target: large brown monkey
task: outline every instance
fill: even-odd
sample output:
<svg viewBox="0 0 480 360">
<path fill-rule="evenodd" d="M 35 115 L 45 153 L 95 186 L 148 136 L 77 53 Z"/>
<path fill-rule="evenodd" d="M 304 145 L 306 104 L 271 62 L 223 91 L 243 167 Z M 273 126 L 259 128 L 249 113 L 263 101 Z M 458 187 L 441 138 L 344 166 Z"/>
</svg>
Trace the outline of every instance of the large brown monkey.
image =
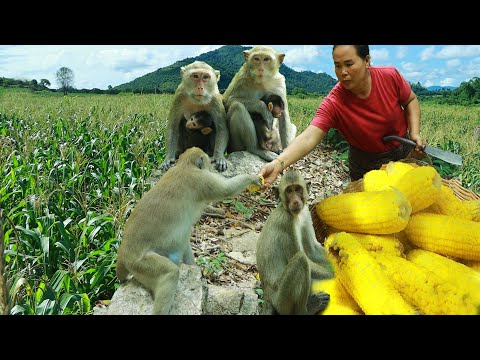
<svg viewBox="0 0 480 360">
<path fill-rule="evenodd" d="M 269 94 L 262 97 L 260 100 L 264 102 L 274 117 L 274 121 L 270 130 L 266 121 L 259 113 L 250 113 L 253 122 L 255 127 L 259 148 L 269 150 L 279 155 L 281 151 L 281 142 L 278 127 L 278 119 L 284 110 L 284 104 L 282 99 L 279 95 Z"/>
<path fill-rule="evenodd" d="M 184 117 L 188 118 L 194 113 L 201 111 L 206 111 L 212 116 L 215 126 L 215 144 L 213 154 L 213 162 L 215 162 L 218 171 L 225 171 L 227 167 L 227 163 L 224 154 L 227 146 L 229 134 L 226 122 L 226 115 L 224 106 L 222 102 L 222 96 L 218 89 L 218 82 L 220 78 L 220 72 L 204 62 L 200 61 L 196 61 L 186 66 L 181 67 L 181 72 L 182 80 L 176 90 L 173 101 L 168 114 L 167 125 L 165 137 L 166 143 L 166 153 L 165 158 L 161 166 L 161 170 L 167 170 L 175 161 L 176 152 L 181 152 L 178 147 L 181 123 Z"/>
<path fill-rule="evenodd" d="M 223 96 L 225 107 L 227 111 L 227 120 L 230 132 L 230 139 L 228 148 L 229 152 L 246 150 L 268 161 L 275 159 L 278 155 L 274 152 L 259 148 L 254 125 L 249 113 L 259 113 L 267 121 L 268 129 L 272 129 L 273 117 L 264 102 L 259 99 L 269 93 L 280 95 L 286 107 L 278 120 L 278 126 L 281 140 L 282 148 L 286 148 L 296 136 L 296 127 L 291 123 L 287 104 L 285 77 L 279 73 L 279 69 L 284 59 L 285 54 L 276 52 L 273 48 L 265 46 L 257 46 L 243 52 L 245 62 L 236 74 L 227 88 Z"/>
<path fill-rule="evenodd" d="M 200 148 L 192 147 L 181 154 L 176 165 L 167 171 L 159 180 L 152 189 L 145 193 L 132 212 L 126 223 L 125 230 L 118 254 L 116 266 L 117 276 L 120 282 L 126 281 L 130 274 L 144 286 L 152 292 L 154 297 L 154 314 L 168 314 L 172 306 L 179 277 L 179 263 L 194 264 L 195 262 L 190 240 L 193 225 L 197 222 L 209 202 L 216 201 L 239 194 L 250 184 L 262 185 L 258 175 L 241 174 L 229 179 L 212 171 L 209 157 Z"/>
<path fill-rule="evenodd" d="M 314 314 L 325 309 L 329 301 L 329 295 L 325 293 L 311 294 L 311 280 L 334 278 L 333 268 L 327 257 L 325 249 L 316 239 L 310 212 L 306 203 L 308 196 L 308 185 L 298 171 L 288 170 L 282 177 L 277 189 L 280 200 L 276 208 L 272 211 L 264 225 L 257 242 L 257 250 L 256 255 L 257 267 L 264 292 L 265 300 L 270 303 L 279 314 Z"/>
</svg>

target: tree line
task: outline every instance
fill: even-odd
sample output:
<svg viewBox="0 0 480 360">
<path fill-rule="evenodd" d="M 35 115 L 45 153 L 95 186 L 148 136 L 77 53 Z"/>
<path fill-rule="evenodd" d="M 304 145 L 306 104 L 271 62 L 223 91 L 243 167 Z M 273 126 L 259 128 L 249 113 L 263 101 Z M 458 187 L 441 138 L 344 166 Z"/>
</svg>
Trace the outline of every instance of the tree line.
<svg viewBox="0 0 480 360">
<path fill-rule="evenodd" d="M 173 93 L 177 87 L 172 85 L 174 85 L 175 79 L 168 83 L 168 90 L 165 90 L 165 83 L 159 84 L 152 86 L 131 89 L 127 88 L 119 89 L 119 87 L 113 88 L 110 84 L 107 90 L 103 90 L 98 88 L 86 89 L 76 89 L 74 86 L 74 71 L 67 67 L 61 67 L 56 74 L 56 81 L 60 85 L 59 89 L 51 89 L 47 87 L 52 85 L 48 79 L 34 80 L 20 80 L 0 77 L 0 87 L 13 87 L 28 88 L 34 91 L 44 91 L 61 92 L 65 95 L 73 93 L 117 94 L 126 92 L 131 93 Z M 438 104 L 459 105 L 480 105 L 480 77 L 475 77 L 467 81 L 461 83 L 459 87 L 453 90 L 448 89 L 444 89 L 432 91 L 422 86 L 419 82 L 415 83 L 410 83 L 412 89 L 420 100 Z M 309 86 L 296 86 L 287 90 L 287 94 L 298 96 L 302 98 L 324 96 L 333 88 L 334 84 L 329 83 L 325 91 L 309 91 Z"/>
</svg>

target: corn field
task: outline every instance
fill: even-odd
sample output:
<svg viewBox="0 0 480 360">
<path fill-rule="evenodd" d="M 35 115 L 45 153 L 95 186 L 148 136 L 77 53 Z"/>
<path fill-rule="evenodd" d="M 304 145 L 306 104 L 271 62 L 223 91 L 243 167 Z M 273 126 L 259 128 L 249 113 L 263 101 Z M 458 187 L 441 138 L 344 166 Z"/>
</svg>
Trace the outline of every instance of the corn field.
<svg viewBox="0 0 480 360">
<path fill-rule="evenodd" d="M 12 314 L 90 314 L 97 301 L 109 300 L 118 286 L 115 274 L 116 256 L 125 222 L 136 203 L 149 187 L 145 180 L 158 168 L 164 157 L 164 134 L 166 118 L 173 94 L 129 94 L 109 95 L 77 94 L 73 96 L 64 96 L 54 93 L 36 94 L 24 90 L 0 90 L 0 214 L 3 219 L 6 273 Z M 429 145 L 462 154 L 464 163 L 461 168 L 438 163 L 442 176 L 455 177 L 467 188 L 480 193 L 480 114 L 478 107 L 468 107 L 422 104 L 421 134 Z M 307 127 L 320 102 L 320 98 L 301 98 L 289 96 L 290 115 L 299 132 Z"/>
</svg>

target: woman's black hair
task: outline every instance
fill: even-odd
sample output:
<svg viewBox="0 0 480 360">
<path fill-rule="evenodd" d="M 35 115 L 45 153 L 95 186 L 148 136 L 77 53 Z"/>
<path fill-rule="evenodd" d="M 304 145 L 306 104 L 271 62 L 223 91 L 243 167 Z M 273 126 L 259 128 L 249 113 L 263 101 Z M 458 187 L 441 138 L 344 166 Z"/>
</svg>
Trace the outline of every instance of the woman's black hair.
<svg viewBox="0 0 480 360">
<path fill-rule="evenodd" d="M 369 45 L 352 45 L 355 49 L 357 53 L 357 54 L 360 58 L 365 59 L 368 54 L 369 56 Z M 334 45 L 332 50 L 332 54 L 333 52 L 338 45 Z"/>
</svg>

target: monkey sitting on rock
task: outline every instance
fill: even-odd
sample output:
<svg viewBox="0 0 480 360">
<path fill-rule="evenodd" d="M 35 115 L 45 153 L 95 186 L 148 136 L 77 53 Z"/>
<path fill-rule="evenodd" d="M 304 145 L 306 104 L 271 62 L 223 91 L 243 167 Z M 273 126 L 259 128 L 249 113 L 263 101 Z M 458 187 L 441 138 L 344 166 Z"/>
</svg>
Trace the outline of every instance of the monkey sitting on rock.
<svg viewBox="0 0 480 360">
<path fill-rule="evenodd" d="M 328 279 L 334 277 L 333 267 L 329 261 L 324 247 L 317 241 L 309 209 L 306 203 L 308 196 L 308 185 L 298 171 L 289 170 L 282 176 L 278 188 L 273 188 L 280 200 L 277 206 L 270 214 L 258 238 L 256 253 L 257 267 L 264 292 L 265 301 L 274 308 L 275 312 L 282 315 L 306 315 L 315 314 L 322 311 L 327 307 L 330 297 L 328 293 L 311 294 L 311 279 Z"/>
<path fill-rule="evenodd" d="M 227 162 L 225 158 L 225 152 L 229 136 L 229 131 L 227 127 L 226 114 L 221 95 L 218 88 L 218 82 L 220 78 L 220 71 L 214 69 L 206 63 L 201 61 L 196 61 L 186 66 L 181 67 L 181 81 L 176 90 L 168 114 L 165 135 L 165 157 L 160 167 L 164 171 L 168 170 L 176 161 L 176 155 L 182 152 L 178 145 L 181 140 L 181 132 L 182 128 L 180 125 L 185 118 L 185 114 L 191 114 L 206 110 L 212 119 L 215 126 L 215 134 L 210 136 L 213 143 L 213 156 L 212 161 L 219 172 L 224 172 L 227 168 Z"/>
<path fill-rule="evenodd" d="M 170 314 L 179 278 L 179 264 L 184 263 L 189 265 L 196 264 L 190 242 L 193 225 L 198 221 L 204 210 L 210 202 L 222 200 L 239 194 L 252 184 L 262 187 L 262 180 L 258 175 L 242 174 L 227 178 L 213 171 L 208 155 L 197 147 L 191 147 L 181 154 L 175 166 L 170 168 L 146 194 L 139 201 L 126 222 L 124 235 L 118 253 L 116 268 L 117 276 L 121 283 L 126 281 L 131 275 L 146 288 L 152 292 L 154 299 L 153 314 Z"/>
<path fill-rule="evenodd" d="M 261 99 L 264 95 L 273 94 L 280 96 L 284 104 L 284 109 L 278 119 L 278 129 L 283 150 L 294 140 L 296 133 L 296 126 L 291 123 L 288 107 L 285 78 L 279 71 L 280 67 L 286 54 L 275 51 L 273 48 L 266 46 L 256 46 L 251 49 L 243 51 L 245 61 L 228 86 L 223 95 L 223 101 L 227 115 L 227 121 L 230 135 L 227 149 L 229 153 L 237 151 L 247 151 L 267 161 L 271 161 L 279 155 L 274 152 L 260 148 L 259 141 L 250 113 L 259 113 L 266 122 L 268 129 L 272 129 L 274 118 L 271 112 Z"/>
</svg>

